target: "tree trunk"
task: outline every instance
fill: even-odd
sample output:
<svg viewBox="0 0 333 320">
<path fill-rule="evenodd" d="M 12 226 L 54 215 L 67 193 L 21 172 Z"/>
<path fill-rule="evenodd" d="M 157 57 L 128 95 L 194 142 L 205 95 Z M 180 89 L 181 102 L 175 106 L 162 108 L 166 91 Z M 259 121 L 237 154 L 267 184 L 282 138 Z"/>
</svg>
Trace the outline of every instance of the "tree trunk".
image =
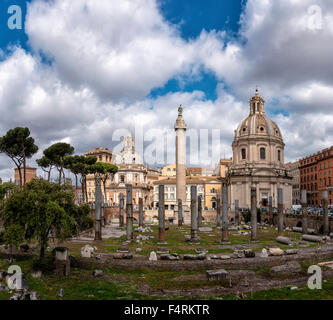
<svg viewBox="0 0 333 320">
<path fill-rule="evenodd" d="M 22 174 L 21 167 L 19 166 L 17 166 L 19 174 L 19 186 L 22 187 Z"/>
<path fill-rule="evenodd" d="M 84 189 L 86 201 L 87 204 L 88 202 L 88 198 L 87 185 L 86 176 L 84 176 Z"/>
<path fill-rule="evenodd" d="M 42 244 L 41 242 L 40 254 L 40 258 L 39 256 L 40 260 L 40 262 L 41 264 L 45 255 L 45 244 Z"/>
<path fill-rule="evenodd" d="M 62 174 L 61 169 L 62 168 L 58 169 L 59 173 L 59 185 L 61 185 L 61 176 Z"/>
<path fill-rule="evenodd" d="M 23 185 L 27 184 L 26 183 L 26 159 L 25 154 L 24 152 L 23 167 Z"/>
<path fill-rule="evenodd" d="M 78 178 L 76 173 L 75 176 L 75 198 L 78 204 L 79 204 L 78 193 L 77 194 L 78 184 Z"/>
<path fill-rule="evenodd" d="M 66 180 L 64 168 L 62 166 L 62 169 L 63 181 L 65 185 L 65 178 Z"/>
<path fill-rule="evenodd" d="M 82 191 L 83 202 L 86 203 L 85 194 L 84 184 L 84 180 L 82 176 L 81 177 L 81 181 L 80 179 L 81 185 L 81 193 Z"/>
</svg>

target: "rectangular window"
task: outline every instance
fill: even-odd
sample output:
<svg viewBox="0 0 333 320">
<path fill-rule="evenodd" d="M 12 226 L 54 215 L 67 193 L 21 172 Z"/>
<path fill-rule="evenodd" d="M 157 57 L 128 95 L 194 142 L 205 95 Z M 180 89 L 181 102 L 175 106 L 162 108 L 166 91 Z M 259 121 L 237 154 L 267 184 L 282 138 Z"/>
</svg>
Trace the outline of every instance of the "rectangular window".
<svg viewBox="0 0 333 320">
<path fill-rule="evenodd" d="M 265 148 L 260 148 L 260 158 L 261 160 L 265 160 L 266 158 Z"/>
<path fill-rule="evenodd" d="M 281 161 L 281 152 L 282 151 L 278 150 L 278 161 Z"/>
</svg>

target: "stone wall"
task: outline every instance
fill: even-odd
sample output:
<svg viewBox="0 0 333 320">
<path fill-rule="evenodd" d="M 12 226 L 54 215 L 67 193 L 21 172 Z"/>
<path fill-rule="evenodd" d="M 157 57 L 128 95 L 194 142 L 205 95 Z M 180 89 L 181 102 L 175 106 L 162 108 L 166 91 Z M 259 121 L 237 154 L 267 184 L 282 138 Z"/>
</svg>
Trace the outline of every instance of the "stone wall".
<svg viewBox="0 0 333 320">
<path fill-rule="evenodd" d="M 315 229 L 318 233 L 322 233 L 323 229 L 323 216 L 308 216 L 308 228 L 313 229 Z M 292 228 L 293 227 L 301 227 L 302 225 L 302 216 L 300 215 L 284 215 L 284 226 Z M 265 222 L 272 223 L 277 226 L 277 216 L 273 216 L 273 217 L 267 213 L 262 213 L 262 222 Z M 333 232 L 333 218 L 329 217 L 330 232 Z"/>
</svg>

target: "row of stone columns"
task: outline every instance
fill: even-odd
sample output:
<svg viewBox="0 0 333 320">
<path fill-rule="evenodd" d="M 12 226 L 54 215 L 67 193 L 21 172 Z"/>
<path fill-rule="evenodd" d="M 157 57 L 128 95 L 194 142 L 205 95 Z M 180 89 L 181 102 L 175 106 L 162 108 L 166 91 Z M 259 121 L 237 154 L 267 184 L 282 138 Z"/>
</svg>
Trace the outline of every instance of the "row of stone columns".
<svg viewBox="0 0 333 320">
<path fill-rule="evenodd" d="M 102 241 L 102 222 L 103 218 L 102 214 L 103 206 L 103 196 L 101 190 L 101 179 L 97 177 L 95 179 L 95 240 Z M 130 242 L 134 242 L 133 225 L 133 221 L 134 219 L 133 214 L 132 191 L 132 185 L 128 184 L 126 187 L 126 241 Z M 124 195 L 121 193 L 119 196 L 120 200 L 119 207 L 119 227 L 124 227 Z M 143 200 L 141 197 L 139 200 L 139 226 L 144 226 L 143 205 Z"/>
<path fill-rule="evenodd" d="M 197 186 L 191 186 L 191 242 L 198 242 L 198 228 L 202 226 L 202 197 L 197 195 Z M 217 226 L 222 226 L 222 242 L 229 242 L 228 231 L 228 195 L 227 184 L 222 184 L 222 218 L 221 215 L 221 206 L 220 195 L 217 196 Z M 102 210 L 103 196 L 101 190 L 101 180 L 97 177 L 95 181 L 95 240 L 102 240 Z M 134 241 L 133 230 L 133 215 L 132 192 L 132 185 L 126 185 L 126 240 L 130 242 Z M 159 228 L 159 243 L 165 243 L 165 217 L 164 194 L 164 185 L 159 185 L 159 208 L 158 212 Z M 257 241 L 257 190 L 253 187 L 251 190 L 251 241 Z M 283 193 L 281 188 L 278 188 L 278 235 L 283 235 Z M 302 233 L 307 235 L 307 197 L 306 190 L 301 190 L 302 217 Z M 324 234 L 329 234 L 328 203 L 328 192 L 323 190 L 324 226 Z M 124 227 L 124 195 L 120 194 L 120 206 L 119 226 Z M 144 226 L 143 207 L 143 199 L 139 198 L 139 226 Z M 178 225 L 182 226 L 183 221 L 182 204 L 182 200 L 178 199 Z M 239 201 L 235 200 L 235 224 L 239 225 Z M 272 213 L 272 197 L 269 197 L 269 209 L 271 215 Z"/>
</svg>

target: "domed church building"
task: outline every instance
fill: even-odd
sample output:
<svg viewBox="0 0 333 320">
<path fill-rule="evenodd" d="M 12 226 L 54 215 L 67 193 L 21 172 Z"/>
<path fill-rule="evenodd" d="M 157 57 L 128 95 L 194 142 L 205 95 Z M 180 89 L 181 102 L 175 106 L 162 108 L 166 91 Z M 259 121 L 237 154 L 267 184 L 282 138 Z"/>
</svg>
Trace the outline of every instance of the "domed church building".
<svg viewBox="0 0 333 320">
<path fill-rule="evenodd" d="M 257 207 L 268 207 L 270 196 L 272 200 L 273 207 L 277 207 L 277 188 L 283 188 L 283 200 L 285 209 L 290 208 L 292 204 L 292 190 L 291 177 L 284 163 L 284 144 L 281 132 L 277 124 L 266 116 L 264 107 L 265 102 L 256 89 L 256 95 L 250 99 L 250 113 L 248 117 L 242 121 L 235 132 L 235 137 L 232 145 L 233 153 L 233 161 L 229 168 L 228 174 L 229 178 L 229 200 L 233 209 L 235 205 L 235 200 L 239 200 L 239 208 L 251 208 L 250 191 L 251 187 L 256 187 L 257 193 Z"/>
</svg>

